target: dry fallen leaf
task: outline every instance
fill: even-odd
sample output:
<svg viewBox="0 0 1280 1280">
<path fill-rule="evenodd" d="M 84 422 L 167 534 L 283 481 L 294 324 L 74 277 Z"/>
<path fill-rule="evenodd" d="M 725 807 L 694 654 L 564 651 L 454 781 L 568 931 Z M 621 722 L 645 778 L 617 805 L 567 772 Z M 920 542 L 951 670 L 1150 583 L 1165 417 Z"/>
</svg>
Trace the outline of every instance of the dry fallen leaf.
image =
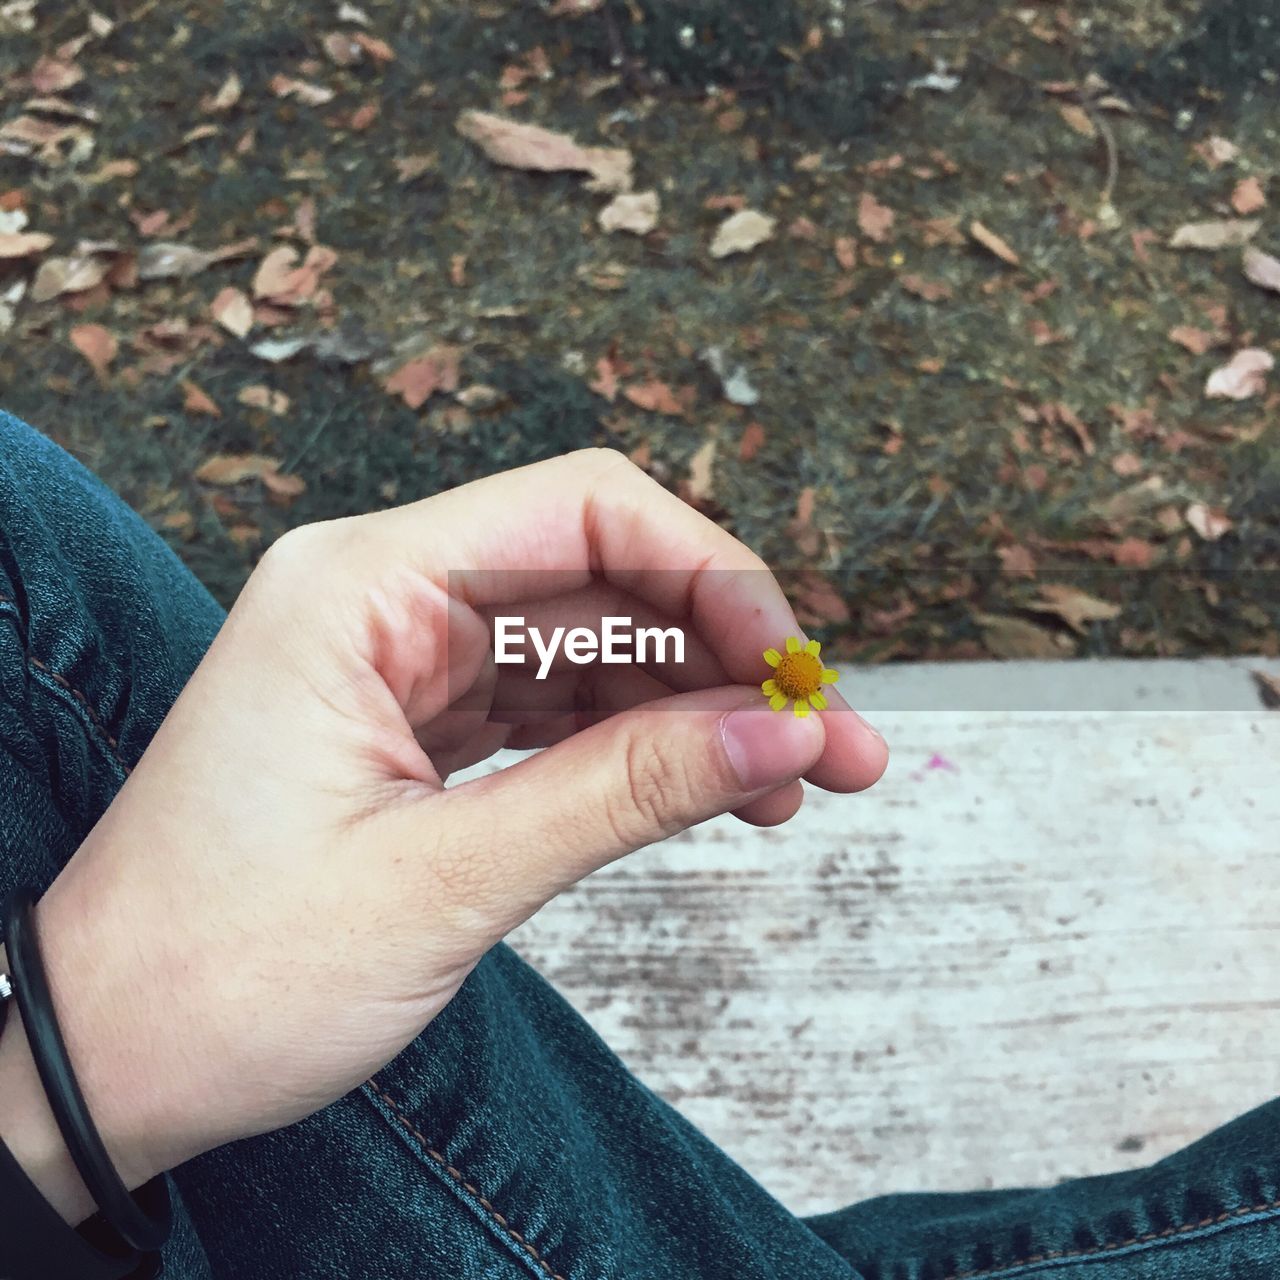
<svg viewBox="0 0 1280 1280">
<path fill-rule="evenodd" d="M 1210 508 L 1204 502 L 1197 502 L 1189 505 L 1183 515 L 1187 523 L 1204 541 L 1217 541 L 1235 526 L 1223 510 Z"/>
<path fill-rule="evenodd" d="M 316 292 L 321 276 L 337 263 L 337 254 L 326 246 L 312 245 L 299 266 L 297 250 L 293 246 L 283 245 L 271 250 L 259 265 L 251 286 L 254 299 L 278 306 L 295 306 L 312 297 Z"/>
<path fill-rule="evenodd" d="M 183 409 L 190 413 L 200 414 L 217 418 L 222 416 L 221 410 L 213 400 L 195 383 L 188 378 L 180 382 L 184 393 Z"/>
<path fill-rule="evenodd" d="M 900 283 L 904 289 L 928 302 L 936 302 L 952 298 L 952 289 L 946 282 L 929 280 L 922 276 L 914 274 L 901 276 Z"/>
<path fill-rule="evenodd" d="M 975 612 L 972 617 L 983 629 L 983 641 L 986 649 L 996 657 L 1013 660 L 1062 658 L 1073 652 L 1075 647 L 1070 638 L 1060 632 L 1040 627 L 1021 618 Z"/>
<path fill-rule="evenodd" d="M 234 107 L 241 97 L 243 86 L 239 76 L 233 70 L 226 78 L 215 94 L 204 100 L 201 105 L 206 112 L 216 113 L 227 111 Z"/>
<path fill-rule="evenodd" d="M 709 439 L 691 456 L 686 487 L 686 497 L 692 504 L 702 503 L 711 497 L 713 485 L 713 469 L 717 443 L 714 437 Z"/>
<path fill-rule="evenodd" d="M 745 427 L 739 443 L 738 457 L 740 461 L 747 462 L 751 461 L 765 444 L 766 438 L 765 430 L 762 424 L 756 421 L 752 421 Z"/>
<path fill-rule="evenodd" d="M 77 293 L 94 287 L 102 282 L 111 266 L 109 259 L 96 255 L 88 254 L 71 257 L 57 257 L 44 260 L 37 272 L 31 290 L 31 299 L 36 302 L 46 301 L 65 293 Z"/>
<path fill-rule="evenodd" d="M 1267 206 L 1266 196 L 1259 178 L 1255 176 L 1250 176 L 1240 180 L 1236 185 L 1231 196 L 1231 206 L 1238 215 L 1245 216 L 1258 212 Z"/>
<path fill-rule="evenodd" d="M 1020 266 L 1020 257 L 1006 241 L 978 220 L 972 220 L 969 227 L 969 234 L 976 242 L 1003 261 L 1012 266 Z"/>
<path fill-rule="evenodd" d="M 437 391 L 455 392 L 459 384 L 461 349 L 455 346 L 439 345 L 408 361 L 395 370 L 383 384 L 386 391 L 400 396 L 409 408 L 417 409 Z"/>
<path fill-rule="evenodd" d="M 840 236 L 835 239 L 833 249 L 838 265 L 845 271 L 852 271 L 857 266 L 857 240 L 851 236 Z"/>
<path fill-rule="evenodd" d="M 252 328 L 254 321 L 254 310 L 252 302 L 244 292 L 236 288 L 228 286 L 220 291 L 213 301 L 210 308 L 213 319 L 227 331 L 238 337 L 244 338 Z"/>
<path fill-rule="evenodd" d="M 1030 601 L 1025 607 L 1035 612 L 1047 612 L 1059 617 L 1073 630 L 1082 635 L 1088 634 L 1086 623 L 1096 621 L 1110 621 L 1121 615 L 1121 606 L 1093 597 L 1078 589 L 1064 584 L 1047 583 L 1040 586 L 1040 599 Z"/>
<path fill-rule="evenodd" d="M 1228 363 L 1211 373 L 1205 385 L 1205 395 L 1210 398 L 1224 398 L 1240 401 L 1260 394 L 1265 390 L 1266 376 L 1274 367 L 1275 361 L 1269 352 L 1260 348 L 1246 348 L 1237 352 Z"/>
<path fill-rule="evenodd" d="M 598 214 L 598 225 L 606 232 L 625 231 L 644 236 L 655 228 L 659 214 L 659 198 L 656 190 L 638 193 L 620 193 Z"/>
<path fill-rule="evenodd" d="M 1183 225 L 1176 229 L 1169 241 L 1169 248 L 1204 250 L 1212 251 L 1224 248 L 1242 247 L 1257 233 L 1261 226 L 1260 219 L 1225 219 Z"/>
<path fill-rule="evenodd" d="M 1280 677 L 1260 669 L 1252 669 L 1251 674 L 1258 686 L 1259 696 L 1264 706 L 1270 709 L 1280 708 Z"/>
<path fill-rule="evenodd" d="M 1077 133 L 1087 138 L 1095 138 L 1098 132 L 1088 112 L 1080 105 L 1067 103 L 1058 105 L 1059 114 L 1067 125 Z"/>
<path fill-rule="evenodd" d="M 269 456 L 254 454 L 218 454 L 207 459 L 194 473 L 195 479 L 206 484 L 222 486 L 231 486 L 251 478 L 259 478 L 278 471 L 281 464 L 280 460 Z"/>
<path fill-rule="evenodd" d="M 1252 246 L 1246 246 L 1243 257 L 1244 274 L 1248 280 L 1260 287 L 1280 293 L 1280 260 Z"/>
<path fill-rule="evenodd" d="M 335 95 L 332 89 L 283 75 L 277 73 L 268 84 L 272 93 L 281 98 L 292 97 L 309 106 L 323 105 L 331 101 Z"/>
<path fill-rule="evenodd" d="M 748 252 L 770 239 L 773 235 L 776 227 L 776 219 L 752 209 L 742 209 L 728 217 L 718 228 L 709 249 L 711 256 L 718 259 L 734 254 Z"/>
<path fill-rule="evenodd" d="M 858 209 L 858 224 L 863 234 L 874 242 L 883 243 L 890 239 L 895 220 L 895 214 L 893 210 L 880 202 L 869 192 L 863 192 L 860 198 Z"/>
<path fill-rule="evenodd" d="M 322 37 L 321 44 L 327 57 L 336 65 L 346 67 L 356 64 L 364 57 L 364 51 L 360 43 L 350 34 L 339 32 L 331 32 Z"/>
<path fill-rule="evenodd" d="M 687 407 L 675 394 L 668 385 L 656 379 L 651 379 L 647 382 L 625 387 L 622 393 L 629 402 L 646 411 L 675 416 L 685 416 Z"/>
<path fill-rule="evenodd" d="M 619 148 L 583 147 L 568 135 L 485 112 L 467 110 L 459 116 L 455 126 L 461 136 L 475 142 L 494 163 L 518 169 L 549 172 L 566 171 L 586 172 L 592 176 L 591 189 L 619 192 L 631 190 L 633 157 L 629 151 Z"/>
<path fill-rule="evenodd" d="M 607 232 L 630 232 L 636 236 L 647 236 L 658 224 L 658 191 L 637 191 L 615 196 L 599 213 L 598 219 L 601 229 Z"/>
<path fill-rule="evenodd" d="M 1187 325 L 1178 325 L 1170 329 L 1167 336 L 1171 340 L 1196 355 L 1206 354 L 1219 340 L 1219 335 L 1211 331 Z"/>
<path fill-rule="evenodd" d="M 1213 135 L 1192 147 L 1210 169 L 1215 170 L 1225 164 L 1229 163 L 1239 156 L 1239 148 L 1228 139 L 1218 135 Z"/>
<path fill-rule="evenodd" d="M 27 257 L 42 252 L 53 244 L 54 237 L 46 233 L 32 232 L 21 232 L 17 233 L 0 234 L 0 259 L 10 260 Z"/>
<path fill-rule="evenodd" d="M 72 344 L 89 363 L 100 380 L 106 377 L 107 368 L 118 353 L 118 342 L 114 335 L 101 325 L 89 323 L 75 326 L 70 330 L 69 337 Z"/>
<path fill-rule="evenodd" d="M 264 385 L 252 385 L 243 388 L 237 395 L 238 402 L 249 407 L 264 409 L 277 416 L 282 415 L 288 411 L 291 401 L 284 392 L 270 388 Z"/>
</svg>

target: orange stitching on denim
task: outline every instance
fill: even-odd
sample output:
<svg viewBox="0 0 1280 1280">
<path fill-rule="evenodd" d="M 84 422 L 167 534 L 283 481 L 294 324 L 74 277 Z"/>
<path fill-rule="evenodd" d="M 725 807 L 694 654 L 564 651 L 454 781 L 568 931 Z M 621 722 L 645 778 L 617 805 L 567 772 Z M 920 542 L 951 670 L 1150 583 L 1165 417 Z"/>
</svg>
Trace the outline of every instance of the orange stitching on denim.
<svg viewBox="0 0 1280 1280">
<path fill-rule="evenodd" d="M 1280 1210 L 1280 1199 L 1269 1203 L 1241 1208 L 1199 1221 L 1138 1236 L 1126 1240 L 1075 1251 L 1051 1251 L 1017 1260 L 993 1269 L 950 1273 L 943 1280 L 980 1280 L 984 1277 L 994 1277 L 1015 1269 L 1044 1262 L 1083 1259 L 1138 1245 L 1151 1243 L 1226 1223 L 1234 1219 L 1252 1214 Z"/>
<path fill-rule="evenodd" d="M 426 1154 L 449 1174 L 451 1178 L 477 1199 L 479 1203 L 513 1240 L 518 1242 L 551 1280 L 566 1280 L 541 1255 L 538 1250 L 497 1211 L 488 1199 L 436 1150 L 391 1097 L 381 1088 L 376 1079 L 370 1079 L 368 1083 L 377 1095 L 392 1111 L 400 1122 L 416 1140 Z"/>
<path fill-rule="evenodd" d="M 118 742 L 107 729 L 106 724 L 81 690 L 72 684 L 63 676 L 50 668 L 26 649 L 26 637 L 20 634 L 26 659 L 30 665 L 44 674 L 75 697 L 82 706 L 92 722 L 107 743 L 113 756 L 128 776 L 132 770 L 121 755 Z M 14 600 L 0 592 L 0 603 L 17 604 Z"/>
</svg>

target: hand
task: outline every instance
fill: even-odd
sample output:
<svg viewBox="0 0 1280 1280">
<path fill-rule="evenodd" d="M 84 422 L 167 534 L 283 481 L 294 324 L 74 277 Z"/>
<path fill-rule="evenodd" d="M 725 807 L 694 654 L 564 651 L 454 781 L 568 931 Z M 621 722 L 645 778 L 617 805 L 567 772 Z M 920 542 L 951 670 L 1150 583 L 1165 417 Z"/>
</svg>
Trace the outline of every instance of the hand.
<svg viewBox="0 0 1280 1280">
<path fill-rule="evenodd" d="M 724 811 L 761 825 L 785 821 L 801 804 L 800 776 L 832 791 L 856 791 L 877 781 L 887 762 L 885 742 L 835 695 L 827 712 L 804 719 L 771 712 L 759 690 L 763 650 L 800 631 L 776 581 L 749 550 L 610 451 L 587 451 L 491 478 L 394 510 L 307 526 L 284 536 L 264 555 L 212 646 L 122 790 L 42 901 L 37 915 L 58 1011 L 92 1113 L 130 1186 L 215 1146 L 292 1123 L 348 1092 L 396 1055 L 443 1008 L 485 951 L 565 887 L 616 858 Z M 547 679 L 492 662 L 491 618 L 516 612 L 533 625 L 597 625 L 608 614 L 687 630 L 685 664 L 575 668 L 562 659 Z M 447 774 L 507 744 L 550 747 L 500 772 L 445 790 Z"/>
</svg>

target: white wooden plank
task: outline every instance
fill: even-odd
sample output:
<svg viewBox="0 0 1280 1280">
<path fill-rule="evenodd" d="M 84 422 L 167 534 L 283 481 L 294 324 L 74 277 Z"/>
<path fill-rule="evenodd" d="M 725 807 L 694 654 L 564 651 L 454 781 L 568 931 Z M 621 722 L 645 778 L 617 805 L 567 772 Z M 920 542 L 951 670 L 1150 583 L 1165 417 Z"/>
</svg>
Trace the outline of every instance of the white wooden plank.
<svg viewBox="0 0 1280 1280">
<path fill-rule="evenodd" d="M 880 711 L 876 719 L 895 751 L 887 778 L 865 795 L 839 798 L 811 791 L 800 818 L 764 833 L 722 819 L 605 869 L 546 908 L 510 941 L 576 1004 L 630 1066 L 800 1214 L 890 1191 L 1040 1183 L 1149 1162 L 1278 1091 L 1276 1041 L 1280 995 L 1280 860 L 1273 835 L 1280 817 L 1280 715 L 1263 711 L 1073 713 Z"/>
</svg>

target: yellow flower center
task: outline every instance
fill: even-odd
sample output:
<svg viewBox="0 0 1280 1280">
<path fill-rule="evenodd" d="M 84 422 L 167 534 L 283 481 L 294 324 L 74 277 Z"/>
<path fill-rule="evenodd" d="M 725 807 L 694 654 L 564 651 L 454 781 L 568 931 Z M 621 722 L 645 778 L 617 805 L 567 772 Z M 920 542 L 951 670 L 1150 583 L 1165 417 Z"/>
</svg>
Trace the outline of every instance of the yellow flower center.
<svg viewBox="0 0 1280 1280">
<path fill-rule="evenodd" d="M 775 670 L 774 679 L 779 690 L 791 699 L 807 698 L 821 689 L 822 662 L 820 658 L 802 650 L 797 653 L 785 653 Z"/>
</svg>

